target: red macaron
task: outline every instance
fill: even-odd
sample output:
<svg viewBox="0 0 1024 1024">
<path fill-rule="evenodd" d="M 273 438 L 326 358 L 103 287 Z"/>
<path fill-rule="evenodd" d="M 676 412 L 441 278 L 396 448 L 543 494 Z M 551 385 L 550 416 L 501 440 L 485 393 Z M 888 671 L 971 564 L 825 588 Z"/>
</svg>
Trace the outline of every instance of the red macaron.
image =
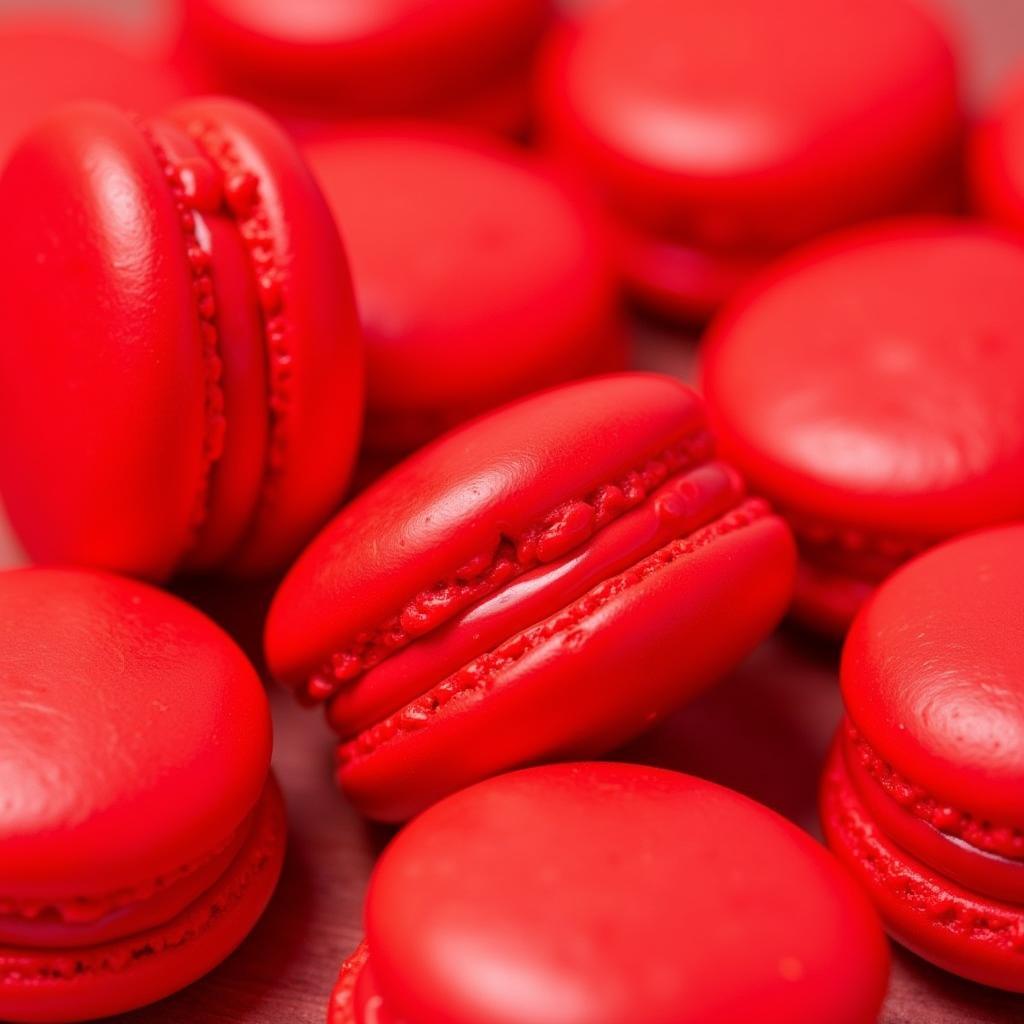
<svg viewBox="0 0 1024 1024">
<path fill-rule="evenodd" d="M 1002 90 L 979 121 L 972 134 L 968 151 L 969 177 L 973 203 L 978 212 L 1013 229 L 1024 232 L 1024 69 L 1021 69 Z"/>
<path fill-rule="evenodd" d="M 281 867 L 286 831 L 281 796 L 269 772 L 272 728 L 266 698 L 255 671 L 227 635 L 191 607 L 142 583 L 86 571 L 33 568 L 0 573 L 0 736 L 0 1017 L 7 1021 L 78 1021 L 117 1013 L 153 1002 L 185 986 L 220 963 L 248 934 L 272 895 Z"/>
<path fill-rule="evenodd" d="M 746 500 L 737 473 L 715 458 L 700 399 L 673 378 L 625 373 L 567 385 L 513 403 L 453 431 L 399 465 L 349 504 L 304 552 L 275 595 L 265 634 L 270 671 L 307 701 L 325 703 L 329 722 L 342 738 L 337 769 L 340 786 L 359 809 L 375 819 L 400 820 L 460 787 L 501 771 L 536 761 L 594 755 L 629 739 L 726 671 L 774 627 L 791 596 L 794 553 L 789 531 L 761 500 Z"/>
<path fill-rule="evenodd" d="M 18 146 L 0 180 L 0 303 L 6 314 L 0 361 L 0 486 L 14 528 L 35 561 L 85 564 L 161 580 L 175 572 L 219 568 L 250 576 L 280 570 L 335 509 L 344 491 L 358 441 L 363 393 L 361 342 L 341 243 L 323 198 L 297 151 L 281 130 L 257 110 L 229 99 L 192 100 L 145 121 L 99 103 L 69 106 L 47 118 Z"/>
<path fill-rule="evenodd" d="M 1024 253 L 1024 241 L 998 229 L 963 221 L 920 219 L 862 228 L 817 244 L 777 266 L 733 304 L 713 326 L 703 354 L 703 389 L 723 452 L 745 475 L 754 491 L 766 495 L 791 522 L 802 550 L 795 611 L 805 622 L 840 635 L 876 584 L 911 555 L 958 533 L 1024 516 Z"/>
<path fill-rule="evenodd" d="M 535 47 L 555 14 L 552 0 L 360 0 L 346 2 L 259 0 L 186 0 L 182 51 L 220 86 L 241 90 L 312 131 L 317 123 L 367 116 L 410 116 L 455 121 L 498 132 L 519 132 L 529 120 L 530 74 Z"/>
<path fill-rule="evenodd" d="M 912 0 L 774 0 L 614 0 L 594 7 L 553 39 L 541 67 L 540 106 L 547 139 L 603 195 L 618 236 L 622 272 L 638 298 L 671 316 L 703 318 L 716 309 L 750 274 L 782 251 L 817 234 L 878 215 L 948 208 L 954 201 L 962 114 L 954 56 L 942 26 Z"/>
<path fill-rule="evenodd" d="M 334 213 L 349 255 L 367 351 L 368 386 L 364 454 L 393 461 L 470 416 L 540 388 L 594 372 L 624 369 L 625 347 L 616 279 L 601 222 L 583 194 L 541 161 L 505 145 L 452 129 L 381 123 L 347 130 L 303 149 Z"/>
<path fill-rule="evenodd" d="M 858 616 L 843 651 L 842 687 L 846 713 L 822 786 L 822 818 L 829 844 L 865 885 L 895 938 L 931 962 L 974 981 L 1024 993 L 1024 574 L 1024 525 L 1016 524 L 959 538 L 921 556 L 887 581 Z"/>
<path fill-rule="evenodd" d="M 393 840 L 374 870 L 365 907 L 366 941 L 344 967 L 330 1005 L 329 1024 L 376 1020 L 420 1024 L 533 1024 L 539 1021 L 581 1024 L 726 1024 L 754 1020 L 766 1024 L 875 1024 L 887 984 L 888 950 L 881 927 L 867 900 L 833 858 L 789 821 L 735 792 L 691 776 L 633 764 L 577 763 L 534 768 L 490 779 L 450 797 L 423 814 Z"/>
</svg>

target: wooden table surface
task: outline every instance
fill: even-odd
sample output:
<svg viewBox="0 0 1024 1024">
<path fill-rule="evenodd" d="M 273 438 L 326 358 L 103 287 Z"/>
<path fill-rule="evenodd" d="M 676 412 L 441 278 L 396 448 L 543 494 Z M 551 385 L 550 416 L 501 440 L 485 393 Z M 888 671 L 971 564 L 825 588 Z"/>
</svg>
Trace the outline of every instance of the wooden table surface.
<svg viewBox="0 0 1024 1024">
<path fill-rule="evenodd" d="M 120 1024 L 323 1024 L 327 999 L 340 963 L 360 939 L 362 901 L 369 872 L 390 832 L 359 820 L 330 782 L 331 743 L 318 715 L 297 709 L 286 695 L 271 688 L 276 728 L 275 769 L 287 796 L 290 824 L 290 847 L 281 884 L 264 919 L 235 955 L 200 982 L 157 1005 L 111 1020 Z M 836 649 L 784 627 L 726 681 L 617 755 L 693 772 L 738 789 L 782 812 L 811 831 L 816 831 L 815 787 L 826 746 L 841 712 L 836 681 Z M 959 981 L 897 948 L 889 997 L 880 1020 L 885 1024 L 1015 1024 L 1024 1023 L 1024 999 Z M 1024 54 L 1024 0 L 940 0 L 958 27 L 975 97 L 984 96 L 1015 58 Z M 637 364 L 689 377 L 696 349 L 693 341 L 647 325 L 639 331 Z M 196 597 L 253 649 L 263 595 L 230 592 Z M 0 521 L 0 566 L 18 558 Z M 99 5 L 114 10 L 125 5 L 109 0 Z M 0 0 L 0 9 L 18 4 Z"/>
</svg>

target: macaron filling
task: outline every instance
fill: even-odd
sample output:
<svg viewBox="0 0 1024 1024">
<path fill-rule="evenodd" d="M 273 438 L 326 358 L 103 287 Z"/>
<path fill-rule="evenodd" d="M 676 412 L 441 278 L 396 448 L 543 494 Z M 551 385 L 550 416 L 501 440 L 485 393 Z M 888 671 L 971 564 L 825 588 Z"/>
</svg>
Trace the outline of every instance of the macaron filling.
<svg viewBox="0 0 1024 1024">
<path fill-rule="evenodd" d="M 862 802 L 850 775 L 840 742 L 833 745 L 822 786 L 822 818 L 829 845 L 868 889 L 893 934 L 903 943 L 939 965 L 982 982 L 1018 991 L 1024 990 L 1024 906 L 979 894 L 936 872 L 898 846 L 882 830 Z"/>
<path fill-rule="evenodd" d="M 760 499 L 749 499 L 705 527 L 676 538 L 622 572 L 605 580 L 554 615 L 512 636 L 492 650 L 473 660 L 435 685 L 420 697 L 340 746 L 337 752 L 339 783 L 351 766 L 402 735 L 420 730 L 467 700 L 478 699 L 499 684 L 501 675 L 521 660 L 545 645 L 560 640 L 568 640 L 585 622 L 627 591 L 696 551 L 771 514 L 768 504 Z"/>
<path fill-rule="evenodd" d="M 105 927 L 105 922 L 116 919 L 117 913 L 82 925 L 80 931 L 54 929 L 41 917 L 34 922 L 40 927 L 35 941 L 27 928 L 23 941 L 13 943 L 5 931 L 0 946 L 0 989 L 6 985 L 44 984 L 62 979 L 71 980 L 88 973 L 113 973 L 128 970 L 136 963 L 199 938 L 244 899 L 262 878 L 277 877 L 283 853 L 284 810 L 277 784 L 270 781 L 254 811 L 225 848 L 185 878 L 167 888 L 157 879 L 144 898 L 167 912 L 161 917 L 128 914 L 114 927 Z M 179 885 L 191 898 L 183 900 L 165 899 Z M 98 908 L 110 896 L 101 896 L 93 905 Z M 190 881 L 204 883 L 197 889 Z M 123 897 L 119 894 L 111 899 L 118 901 Z"/>
<path fill-rule="evenodd" d="M 204 349 L 206 388 L 205 468 L 191 523 L 193 539 L 182 560 L 190 568 L 206 568 L 227 558 L 242 542 L 263 506 L 270 500 L 287 448 L 287 418 L 291 353 L 283 300 L 283 269 L 277 265 L 268 214 L 261 201 L 260 178 L 247 166 L 226 132 L 211 121 L 196 118 L 183 127 L 171 121 L 156 119 L 140 127 L 161 167 L 179 211 Z M 234 290 L 217 287 L 219 278 L 244 276 L 242 294 L 252 296 L 252 309 L 226 309 L 221 297 Z M 251 458 L 254 450 L 259 460 L 258 472 L 243 472 L 244 480 L 237 482 L 237 460 Z M 228 422 L 233 394 L 240 395 L 233 407 L 249 412 L 240 422 Z M 263 408 L 259 434 L 251 428 L 255 401 Z M 230 225 L 231 237 L 213 230 L 214 223 Z M 226 379 L 233 369 L 237 378 Z"/>
<path fill-rule="evenodd" d="M 975 892 L 981 892 L 996 898 L 1024 904 L 1024 831 L 1012 825 L 982 820 L 965 810 L 955 807 L 904 776 L 876 750 L 847 717 L 838 741 L 847 775 L 865 811 L 891 840 L 936 871 Z"/>
<path fill-rule="evenodd" d="M 578 498 L 564 502 L 516 537 L 502 536 L 495 549 L 483 551 L 447 576 L 409 598 L 402 608 L 379 625 L 352 638 L 313 673 L 298 694 L 310 704 L 325 701 L 393 654 L 438 629 L 460 612 L 477 603 L 538 566 L 551 563 L 587 543 L 627 511 L 643 503 L 669 479 L 710 459 L 714 441 L 709 433 L 701 430 L 688 436 L 623 475 Z"/>
</svg>

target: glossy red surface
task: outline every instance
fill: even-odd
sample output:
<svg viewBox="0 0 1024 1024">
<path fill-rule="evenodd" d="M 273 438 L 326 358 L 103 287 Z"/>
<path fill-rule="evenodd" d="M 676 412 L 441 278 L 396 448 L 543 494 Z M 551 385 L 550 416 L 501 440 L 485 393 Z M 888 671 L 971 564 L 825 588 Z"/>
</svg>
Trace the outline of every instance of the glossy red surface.
<svg viewBox="0 0 1024 1024">
<path fill-rule="evenodd" d="M 1018 524 L 957 538 L 917 558 L 885 582 L 859 614 L 844 645 L 841 686 L 849 720 L 826 778 L 823 800 L 826 832 L 869 881 L 897 938 L 937 964 L 972 979 L 1024 992 L 1024 819 L 1020 796 L 1024 788 L 1024 586 L 1018 569 L 1024 560 L 1024 526 Z"/>
<path fill-rule="evenodd" d="M 7 512 L 25 547 L 36 561 L 81 563 L 161 579 L 184 566 L 260 574 L 281 567 L 340 501 L 354 453 L 361 414 L 361 352 L 342 250 L 323 200 L 293 146 L 265 116 L 233 100 L 192 100 L 147 123 L 97 103 L 66 107 L 43 121 L 16 151 L 0 180 L 0 221 L 6 242 L 0 255 L 0 292 L 11 342 L 0 351 L 0 426 L 20 443 L 3 447 L 0 476 Z"/>
<path fill-rule="evenodd" d="M 942 28 L 922 6 L 905 0 L 825 1 L 810 9 L 802 0 L 786 0 L 767 6 L 757 0 L 726 0 L 710 4 L 694 0 L 616 0 L 596 6 L 549 45 L 539 85 L 547 137 L 557 150 L 592 180 L 628 233 L 624 264 L 635 292 L 670 313 L 701 315 L 710 312 L 734 287 L 737 264 L 767 258 L 818 233 L 877 215 L 917 209 L 932 196 L 948 206 L 961 114 L 955 56 Z"/>
<path fill-rule="evenodd" d="M 392 457 L 409 452 L 469 416 L 529 392 L 589 373 L 624 368 L 625 343 L 609 246 L 596 213 L 582 193 L 536 158 L 467 133 L 395 123 L 335 132 L 333 138 L 306 146 L 304 152 L 331 206 L 350 258 L 368 357 L 368 417 L 363 452 Z"/>
<path fill-rule="evenodd" d="M 189 0 L 186 9 L 184 44 L 215 79 L 262 95 L 302 116 L 343 119 L 355 116 L 425 116 L 462 121 L 486 128 L 509 131 L 523 128 L 527 116 L 526 82 L 534 48 L 554 13 L 551 0 L 360 0 L 340 6 L 330 0 L 298 0 L 266 3 L 259 0 Z"/>
<path fill-rule="evenodd" d="M 1024 230 L 1024 73 L 1018 69 L 1012 79 L 1003 86 L 997 96 L 985 110 L 972 134 L 968 153 L 970 184 L 973 203 L 979 213 L 1016 230 Z"/>
<path fill-rule="evenodd" d="M 505 769 L 551 757 L 591 756 L 625 741 L 719 676 L 771 629 L 789 600 L 793 566 L 792 542 L 782 523 L 760 501 L 742 502 L 742 484 L 728 467 L 713 461 L 700 403 L 694 394 L 670 378 L 635 374 L 605 377 L 556 389 L 520 401 L 455 431 L 398 467 L 349 505 L 309 548 L 282 584 L 271 609 L 266 636 L 270 669 L 308 701 L 330 700 L 329 719 L 343 737 L 338 776 L 343 789 L 365 814 L 398 821 L 462 785 Z M 685 659 L 667 655 L 668 646 L 686 651 Z"/>
<path fill-rule="evenodd" d="M 797 613 L 809 621 L 825 621 L 841 632 L 870 588 L 914 552 L 955 533 L 1024 516 L 1024 391 L 1024 345 L 1018 328 L 1024 317 L 1024 245 L 1014 235 L 979 223 L 922 219 L 860 229 L 811 246 L 764 276 L 718 319 L 702 353 L 703 388 L 724 455 L 744 473 L 754 491 L 767 495 L 792 520 L 807 566 L 797 591 Z"/>
<path fill-rule="evenodd" d="M 387 848 L 371 880 L 366 912 L 368 960 L 349 1011 L 334 1012 L 337 1024 L 363 1020 L 372 1002 L 388 1019 L 413 1024 L 444 1020 L 456 1024 L 500 1024 L 542 1020 L 614 1024 L 677 1024 L 745 1019 L 754 1006 L 761 1022 L 863 1024 L 876 1020 L 888 973 L 888 955 L 879 925 L 863 896 L 819 846 L 771 811 L 713 783 L 636 765 L 583 763 L 537 768 L 490 780 L 444 801 L 416 820 Z M 752 940 L 736 944 L 737 929 Z"/>
<path fill-rule="evenodd" d="M 0 878 L 0 1016 L 12 1021 L 79 1020 L 129 1009 L 159 999 L 211 969 L 241 941 L 267 903 L 279 873 L 284 845 L 283 812 L 276 783 L 268 783 L 271 737 L 269 709 L 257 676 L 233 641 L 203 615 L 173 597 L 119 577 L 69 570 L 25 569 L 0 574 L 0 620 L 3 632 L 0 698 L 0 722 L 5 752 L 0 769 Z"/>
</svg>

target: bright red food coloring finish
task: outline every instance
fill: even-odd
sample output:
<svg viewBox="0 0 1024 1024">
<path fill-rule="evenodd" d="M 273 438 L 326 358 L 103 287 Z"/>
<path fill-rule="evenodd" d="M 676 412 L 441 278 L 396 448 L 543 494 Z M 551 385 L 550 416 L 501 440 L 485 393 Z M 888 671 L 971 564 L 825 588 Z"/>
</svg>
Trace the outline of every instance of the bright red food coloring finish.
<svg viewBox="0 0 1024 1024">
<path fill-rule="evenodd" d="M 326 702 L 329 721 L 344 741 L 339 752 L 339 782 L 361 811 L 379 819 L 400 820 L 464 784 L 527 762 L 599 753 L 629 739 L 725 671 L 773 627 L 790 596 L 794 551 L 788 531 L 761 500 L 746 501 L 737 473 L 715 458 L 699 398 L 674 379 L 629 373 L 570 384 L 520 401 L 457 429 L 402 464 L 347 506 L 302 555 L 276 595 L 267 624 L 267 653 L 272 672 L 308 702 Z"/>
<path fill-rule="evenodd" d="M 77 1021 L 117 1013 L 161 999 L 212 969 L 238 945 L 256 922 L 274 890 L 284 854 L 285 824 L 280 794 L 270 774 L 271 726 L 266 697 L 253 669 L 230 639 L 201 614 L 166 594 L 118 577 L 82 571 L 32 568 L 0 574 L 0 619 L 3 634 L 0 697 L 0 728 L 6 740 L 0 775 L 0 1016 L 11 1021 Z"/>
<path fill-rule="evenodd" d="M 302 132 L 330 132 L 333 123 L 355 117 L 410 117 L 439 119 L 505 133 L 520 132 L 528 122 L 530 105 L 529 79 L 535 47 L 555 14 L 553 0 L 357 0 L 340 6 L 332 0 L 190 0 L 185 6 L 183 54 L 215 83 L 250 95 L 299 125 Z"/>
<path fill-rule="evenodd" d="M 618 308 L 618 292 L 606 237 L 593 208 L 582 193 L 540 161 L 505 146 L 454 130 L 396 124 L 378 124 L 341 132 L 304 150 L 345 237 L 367 347 L 368 367 L 368 412 L 364 450 L 382 459 L 405 454 L 472 415 L 532 391 L 591 373 L 623 369 L 626 348 Z"/>
<path fill-rule="evenodd" d="M 763 3 L 759 0 L 622 0 L 601 4 L 557 35 L 547 50 L 540 79 L 540 103 L 549 143 L 597 187 L 618 233 L 622 271 L 637 297 L 667 314 L 687 318 L 708 316 L 756 270 L 786 249 L 817 234 L 880 215 L 951 208 L 962 116 L 955 61 L 944 31 L 923 8 L 907 0 L 824 0 L 809 10 L 804 0 Z"/>
<path fill-rule="evenodd" d="M 982 983 L 1024 993 L 1024 691 L 1024 586 L 1019 569 L 1024 562 L 1024 526 L 1016 524 L 955 539 L 921 556 L 885 582 L 855 620 L 844 649 L 841 681 L 848 716 L 835 745 L 822 787 L 822 817 L 829 843 L 867 887 L 895 938 L 940 967 Z"/>
<path fill-rule="evenodd" d="M 354 455 L 361 415 L 362 385 L 361 347 L 343 252 L 324 200 L 295 149 L 278 127 L 252 108 L 230 100 L 202 99 L 182 104 L 145 122 L 98 103 L 68 107 L 47 118 L 23 141 L 0 180 L 0 221 L 6 242 L 0 254 L 0 300 L 10 312 L 0 358 L 3 398 L 0 422 L 6 436 L 19 439 L 0 455 L 0 480 L 12 524 L 35 561 L 89 564 L 161 580 L 181 570 L 223 569 L 245 575 L 265 574 L 281 567 L 332 512 L 341 498 Z"/>
<path fill-rule="evenodd" d="M 911 556 L 955 534 L 1024 516 L 1024 345 L 1019 325 L 1024 321 L 1024 243 L 1008 233 L 979 224 L 921 218 L 861 229 L 812 246 L 766 275 L 715 323 L 703 354 L 703 388 L 723 454 L 745 475 L 753 490 L 768 497 L 791 522 L 802 552 L 794 612 L 813 626 L 841 635 L 875 585 Z"/>
<path fill-rule="evenodd" d="M 881 928 L 867 901 L 828 853 L 776 813 L 727 789 L 687 775 L 628 764 L 576 763 L 528 769 L 485 781 L 444 800 L 409 825 L 387 848 L 371 879 L 366 908 L 366 942 L 344 967 L 327 1016 L 331 1024 L 353 1024 L 373 1018 L 395 1024 L 527 1024 L 539 1020 L 597 1024 L 698 1024 L 755 1018 L 764 1024 L 867 1024 L 876 1020 L 888 977 L 888 952 Z"/>
<path fill-rule="evenodd" d="M 972 135 L 969 150 L 969 175 L 973 203 L 978 212 L 999 223 L 1019 231 L 1024 230 L 1024 70 L 1019 70 L 981 118 Z"/>
</svg>

